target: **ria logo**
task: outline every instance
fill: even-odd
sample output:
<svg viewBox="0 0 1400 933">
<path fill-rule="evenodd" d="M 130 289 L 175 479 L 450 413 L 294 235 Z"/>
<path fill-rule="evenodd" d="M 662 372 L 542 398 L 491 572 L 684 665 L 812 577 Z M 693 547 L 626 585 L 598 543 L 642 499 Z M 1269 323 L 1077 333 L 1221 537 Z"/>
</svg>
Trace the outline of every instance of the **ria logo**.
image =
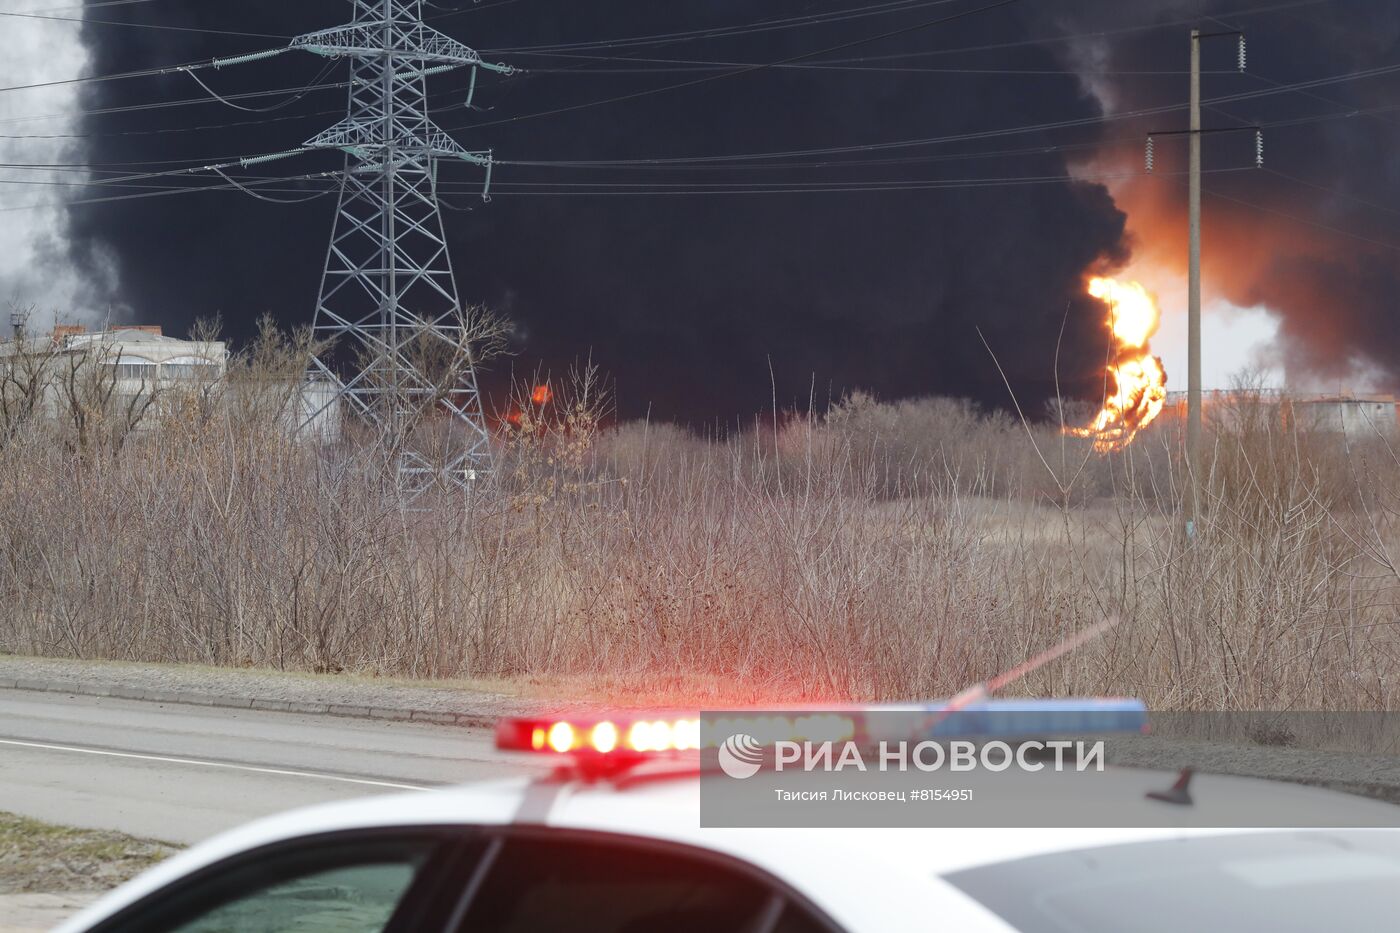
<svg viewBox="0 0 1400 933">
<path fill-rule="evenodd" d="M 721 744 L 717 751 L 718 762 L 723 772 L 731 778 L 744 779 L 753 776 L 761 767 L 763 756 L 763 748 L 755 738 L 745 733 L 737 733 L 732 735 Z"/>
</svg>

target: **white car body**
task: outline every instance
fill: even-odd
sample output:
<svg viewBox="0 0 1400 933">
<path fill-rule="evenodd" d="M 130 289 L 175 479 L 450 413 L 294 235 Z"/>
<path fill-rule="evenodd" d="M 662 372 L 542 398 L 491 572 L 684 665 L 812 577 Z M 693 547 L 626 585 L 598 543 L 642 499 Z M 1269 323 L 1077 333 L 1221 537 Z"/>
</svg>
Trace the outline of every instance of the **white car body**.
<svg viewBox="0 0 1400 933">
<path fill-rule="evenodd" d="M 1223 814 L 1266 797 L 1335 809 L 1339 825 L 1394 825 L 1396 808 L 1390 804 L 1303 786 L 1200 774 L 1190 786 L 1197 804 L 1177 807 L 1144 798 L 1145 791 L 1168 787 L 1176 775 L 1158 771 L 1111 769 L 1110 792 L 1141 811 L 1143 823 L 1163 824 L 1163 806 L 1173 828 L 1043 829 L 809 829 L 709 828 L 700 826 L 701 781 L 726 779 L 689 770 L 678 774 L 674 764 L 659 768 L 673 773 L 616 780 L 585 780 L 570 774 L 545 780 L 513 779 L 424 792 L 374 797 L 295 811 L 262 820 L 227 833 L 177 855 L 105 897 L 57 929 L 59 933 L 81 933 L 181 879 L 244 852 L 274 843 L 333 832 L 392 827 L 486 827 L 516 824 L 595 832 L 680 844 L 732 857 L 783 883 L 844 930 L 883 933 L 929 929 L 929 916 L 938 916 L 940 928 L 967 931 L 1013 930 L 1000 916 L 942 878 L 950 872 L 1043 854 L 1117 844 L 1238 832 L 1210 827 Z"/>
</svg>

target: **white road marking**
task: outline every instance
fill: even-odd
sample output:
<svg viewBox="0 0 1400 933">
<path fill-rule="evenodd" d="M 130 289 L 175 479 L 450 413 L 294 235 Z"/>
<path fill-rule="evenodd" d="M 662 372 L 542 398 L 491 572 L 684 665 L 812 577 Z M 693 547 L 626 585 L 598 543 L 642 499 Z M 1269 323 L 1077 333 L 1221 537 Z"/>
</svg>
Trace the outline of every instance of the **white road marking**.
<svg viewBox="0 0 1400 933">
<path fill-rule="evenodd" d="M 432 789 L 426 786 L 348 777 L 321 773 L 192 759 L 133 753 L 5 739 L 0 739 L 0 745 L 7 745 L 40 749 L 195 766 L 236 770 L 274 775 L 296 777 L 406 790 L 426 791 Z"/>
</svg>

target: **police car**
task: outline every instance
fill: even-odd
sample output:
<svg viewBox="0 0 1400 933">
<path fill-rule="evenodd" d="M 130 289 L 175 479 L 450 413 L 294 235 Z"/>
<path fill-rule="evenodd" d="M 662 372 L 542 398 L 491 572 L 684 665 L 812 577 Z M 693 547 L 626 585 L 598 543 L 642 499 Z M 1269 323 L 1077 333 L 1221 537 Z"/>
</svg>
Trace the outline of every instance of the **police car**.
<svg viewBox="0 0 1400 933">
<path fill-rule="evenodd" d="M 1092 802 L 1114 812 L 1102 828 L 820 828 L 702 825 L 701 800 L 707 786 L 732 786 L 735 777 L 707 766 L 699 724 L 692 714 L 675 718 L 622 716 L 502 721 L 497 746 L 547 758 L 558 766 L 547 776 L 332 804 L 267 818 L 190 849 L 112 893 L 58 929 L 62 933 L 208 933 L 424 931 L 428 933 L 778 933 L 1020 930 L 1035 933 L 1145 931 L 1378 929 L 1391 927 L 1400 909 L 1400 830 L 1363 827 L 1396 826 L 1396 806 L 1289 783 L 1111 768 L 1091 785 Z M 1220 829 L 1260 803 L 1322 815 L 1337 829 Z M 1027 776 L 1040 807 L 1075 809 L 1082 785 Z M 973 720 L 984 730 L 1024 728 L 998 713 Z M 787 783 L 824 780 L 813 775 L 780 775 L 769 770 L 752 780 Z M 1108 711 L 1132 727 L 1136 711 Z"/>
</svg>

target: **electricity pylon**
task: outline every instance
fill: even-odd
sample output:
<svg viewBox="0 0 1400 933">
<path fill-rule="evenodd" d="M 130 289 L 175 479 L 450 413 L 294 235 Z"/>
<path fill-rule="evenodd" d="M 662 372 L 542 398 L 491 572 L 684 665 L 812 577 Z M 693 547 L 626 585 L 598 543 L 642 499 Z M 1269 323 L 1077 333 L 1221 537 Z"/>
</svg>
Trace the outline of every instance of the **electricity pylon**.
<svg viewBox="0 0 1400 933">
<path fill-rule="evenodd" d="M 327 57 L 352 59 L 347 117 L 306 142 L 304 149 L 337 148 L 347 156 L 313 324 L 313 335 L 330 347 L 308 366 L 303 430 L 323 431 L 332 415 L 356 414 L 392 443 L 399 484 L 413 493 L 439 482 L 466 484 L 490 467 L 489 439 L 437 197 L 438 160 L 462 160 L 485 168 L 483 199 L 489 201 L 492 151 L 467 151 L 430 120 L 425 81 L 429 76 L 464 67 L 476 68 L 509 75 L 515 69 L 483 61 L 476 51 L 424 24 L 421 0 L 353 0 L 354 18 L 350 24 L 297 36 L 289 46 Z M 454 429 L 432 454 L 416 447 L 410 437 L 430 413 L 448 417 Z"/>
</svg>

